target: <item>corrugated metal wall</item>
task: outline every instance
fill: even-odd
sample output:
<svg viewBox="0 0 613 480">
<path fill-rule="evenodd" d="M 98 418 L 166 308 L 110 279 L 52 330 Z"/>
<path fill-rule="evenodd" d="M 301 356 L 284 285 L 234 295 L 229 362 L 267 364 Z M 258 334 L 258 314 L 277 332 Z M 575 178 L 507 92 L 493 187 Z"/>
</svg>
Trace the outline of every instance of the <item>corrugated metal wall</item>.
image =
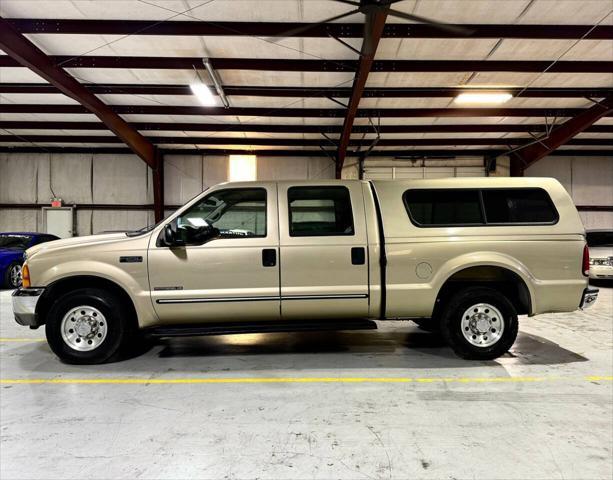
<svg viewBox="0 0 613 480">
<path fill-rule="evenodd" d="M 145 210 L 91 210 L 83 206 L 90 204 L 148 205 L 153 203 L 153 196 L 151 172 L 142 160 L 133 155 L 81 154 L 12 154 L 2 153 L 0 157 L 0 203 L 13 204 L 48 204 L 53 196 L 61 197 L 67 205 L 77 204 L 77 235 L 86 235 L 102 231 L 139 228 L 153 222 L 153 212 Z M 170 155 L 165 157 L 165 205 L 180 205 L 210 186 L 227 180 L 228 156 L 200 156 Z M 334 167 L 331 159 L 302 157 L 290 158 L 258 157 L 258 179 L 285 179 L 334 178 Z M 43 229 L 41 209 L 0 209 L 0 231 L 36 231 Z"/>
</svg>

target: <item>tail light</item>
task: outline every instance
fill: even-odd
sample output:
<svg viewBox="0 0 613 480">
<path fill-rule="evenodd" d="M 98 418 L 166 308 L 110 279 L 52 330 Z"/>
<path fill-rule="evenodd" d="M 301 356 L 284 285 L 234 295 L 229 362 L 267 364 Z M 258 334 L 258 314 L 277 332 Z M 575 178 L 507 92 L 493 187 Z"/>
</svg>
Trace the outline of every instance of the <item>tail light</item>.
<svg viewBox="0 0 613 480">
<path fill-rule="evenodd" d="M 589 262 L 589 249 L 587 243 L 584 247 L 583 253 L 582 268 L 582 272 L 584 276 L 588 276 L 590 267 Z"/>
<path fill-rule="evenodd" d="M 22 267 L 22 287 L 25 288 L 29 288 L 31 285 L 30 275 L 29 268 L 27 264 L 28 263 L 24 263 Z"/>
</svg>

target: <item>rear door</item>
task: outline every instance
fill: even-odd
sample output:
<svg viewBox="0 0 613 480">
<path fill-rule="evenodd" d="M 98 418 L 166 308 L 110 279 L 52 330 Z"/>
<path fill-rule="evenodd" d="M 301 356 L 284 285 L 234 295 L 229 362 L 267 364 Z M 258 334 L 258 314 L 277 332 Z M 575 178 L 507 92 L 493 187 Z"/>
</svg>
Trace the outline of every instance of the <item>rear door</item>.
<svg viewBox="0 0 613 480">
<path fill-rule="evenodd" d="M 282 317 L 286 319 L 362 318 L 368 316 L 369 296 L 367 235 L 361 182 L 352 182 L 341 185 L 336 183 L 306 184 L 282 182 L 279 186 L 281 300 Z"/>
</svg>

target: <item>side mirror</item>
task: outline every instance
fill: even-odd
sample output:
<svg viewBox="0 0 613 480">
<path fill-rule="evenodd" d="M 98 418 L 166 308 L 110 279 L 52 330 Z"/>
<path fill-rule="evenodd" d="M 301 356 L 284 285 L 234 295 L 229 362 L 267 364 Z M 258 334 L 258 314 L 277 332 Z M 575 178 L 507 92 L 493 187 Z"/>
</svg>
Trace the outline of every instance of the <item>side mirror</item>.
<svg viewBox="0 0 613 480">
<path fill-rule="evenodd" d="M 172 228 L 171 224 L 166 224 L 163 230 L 163 241 L 166 246 L 181 246 L 185 244 L 185 243 L 177 234 Z"/>
</svg>

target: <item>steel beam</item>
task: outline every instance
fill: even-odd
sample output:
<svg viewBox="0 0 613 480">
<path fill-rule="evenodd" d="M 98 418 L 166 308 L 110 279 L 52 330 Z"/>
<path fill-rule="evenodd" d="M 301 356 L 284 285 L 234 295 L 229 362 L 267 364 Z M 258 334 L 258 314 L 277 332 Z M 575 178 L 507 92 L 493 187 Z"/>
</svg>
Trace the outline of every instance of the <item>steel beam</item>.
<svg viewBox="0 0 613 480">
<path fill-rule="evenodd" d="M 519 176 L 523 175 L 524 170 L 539 160 L 550 154 L 562 145 L 569 144 L 578 140 L 573 140 L 576 135 L 584 131 L 600 119 L 613 113 L 613 96 L 605 98 L 567 121 L 554 129 L 545 137 L 522 148 L 513 153 L 512 162 L 512 174 Z"/>
<path fill-rule="evenodd" d="M 159 155 L 156 151 L 156 147 L 136 130 L 131 127 L 115 112 L 64 70 L 53 63 L 48 56 L 20 33 L 14 29 L 10 23 L 0 17 L 0 48 L 17 64 L 28 68 L 59 89 L 62 93 L 79 102 L 86 111 L 94 114 L 137 155 L 151 167 L 155 170 L 159 168 Z M 159 204 L 163 203 L 163 199 L 156 195 L 154 203 Z"/>
<path fill-rule="evenodd" d="M 320 149 L 311 150 L 253 149 L 187 149 L 181 148 L 179 149 L 159 149 L 163 155 L 207 155 L 256 154 L 261 157 L 329 157 L 329 152 L 325 152 Z M 503 155 L 509 152 L 498 149 L 450 149 L 434 149 L 376 150 L 372 151 L 368 156 L 383 157 L 399 157 L 404 159 L 435 158 L 471 157 L 478 156 Z M 134 154 L 129 148 L 105 147 L 68 147 L 0 146 L 0 153 L 52 153 L 71 154 L 76 153 L 99 154 Z M 610 149 L 565 149 L 550 152 L 550 156 L 610 156 Z M 364 153 L 348 149 L 347 157 L 358 157 Z"/>
<path fill-rule="evenodd" d="M 249 86 L 223 86 L 227 95 L 269 97 L 348 98 L 351 94 L 351 88 L 319 87 L 291 87 L 273 86 L 269 87 Z M 598 98 L 613 95 L 613 88 L 598 88 L 548 87 L 544 88 L 532 87 L 526 89 L 517 87 L 513 88 L 479 88 L 478 92 L 498 92 L 503 91 L 522 98 L 583 98 L 587 97 Z M 181 96 L 194 95 L 188 85 L 154 84 L 86 84 L 85 86 L 90 92 L 98 94 L 174 95 Z M 451 98 L 466 92 L 466 88 L 454 87 L 388 87 L 384 88 L 364 88 L 363 97 L 378 98 Z M 14 93 L 37 94 L 61 93 L 57 88 L 49 84 L 31 83 L 0 83 L 0 93 Z"/>
<path fill-rule="evenodd" d="M 359 64 L 353 81 L 352 90 L 344 120 L 341 134 L 336 156 L 336 178 L 341 178 L 341 174 L 347 151 L 353 126 L 368 77 L 372 69 L 377 48 L 382 35 L 387 17 L 389 6 L 385 7 L 382 6 L 366 14 L 364 29 L 364 38 L 361 46 Z"/>
<path fill-rule="evenodd" d="M 371 68 L 373 72 L 543 72 L 546 68 L 549 73 L 608 73 L 613 71 L 613 61 L 559 61 L 552 65 L 552 61 L 472 60 L 380 60 L 374 61 L 370 60 Z M 181 69 L 190 70 L 202 64 L 202 59 L 198 57 L 157 57 L 105 56 L 89 55 L 85 56 L 50 56 L 51 61 L 63 68 L 159 69 Z M 361 62 L 346 60 L 261 59 L 257 58 L 210 58 L 214 70 L 300 71 L 321 72 L 353 72 L 360 68 Z M 11 67 L 20 66 L 19 62 L 9 56 L 0 56 L 0 67 Z"/>
<path fill-rule="evenodd" d="M 345 110 L 341 108 L 320 109 L 316 108 L 272 108 L 250 107 L 233 107 L 226 109 L 222 107 L 182 106 L 150 105 L 116 105 L 111 107 L 114 112 L 120 114 L 219 116 L 251 116 L 345 118 Z M 377 109 L 371 108 L 358 110 L 355 116 L 363 118 L 387 117 L 391 118 L 414 117 L 496 117 L 500 116 L 523 117 L 569 117 L 578 115 L 586 109 L 574 108 L 496 108 L 385 108 Z M 0 108 L 0 113 L 37 113 L 80 114 L 91 113 L 88 109 L 80 105 L 74 105 L 50 104 L 46 105 L 30 104 L 15 104 L 1 103 Z M 605 116 L 611 116 L 610 112 Z"/>
<path fill-rule="evenodd" d="M 287 32 L 311 25 L 309 29 L 290 36 L 305 37 L 328 37 L 357 38 L 362 37 L 363 25 L 359 23 L 343 23 L 321 24 L 274 22 L 241 22 L 171 21 L 161 22 L 154 20 L 93 20 L 71 19 L 35 19 L 13 18 L 8 20 L 20 33 L 35 34 L 75 34 L 126 35 L 191 36 L 287 36 Z M 469 32 L 465 37 L 449 31 L 445 31 L 428 24 L 396 23 L 385 25 L 382 34 L 382 38 L 497 38 L 556 39 L 580 39 L 593 27 L 590 25 L 547 25 L 525 24 L 461 24 Z M 594 39 L 613 39 L 613 27 L 609 25 L 599 25 L 585 38 Z"/>
<path fill-rule="evenodd" d="M 282 133 L 314 133 L 337 134 L 342 131 L 342 125 L 290 125 L 245 123 L 241 124 L 152 122 L 134 122 L 129 124 L 135 129 L 141 131 L 185 131 L 214 132 L 259 132 Z M 378 128 L 381 133 L 505 133 L 509 132 L 518 133 L 541 133 L 546 131 L 548 125 L 542 124 L 436 124 L 434 125 L 382 125 Z M 0 120 L 0 128 L 8 130 L 69 130 L 104 131 L 108 128 L 101 122 L 43 121 L 22 121 Z M 613 133 L 613 125 L 594 125 L 587 128 L 585 132 L 598 133 Z M 368 125 L 353 125 L 352 133 L 373 133 L 372 127 Z"/>
<path fill-rule="evenodd" d="M 325 147 L 330 145 L 330 141 L 319 139 L 307 139 L 260 137 L 256 138 L 194 137 L 148 136 L 147 139 L 154 144 L 175 145 L 233 145 L 256 146 L 288 146 L 301 147 L 318 146 Z M 511 137 L 507 138 L 436 138 L 380 139 L 377 144 L 378 147 L 387 146 L 478 146 L 501 145 L 514 146 L 532 143 L 533 139 L 529 137 Z M 111 144 L 122 143 L 122 140 L 114 136 L 86 135 L 0 135 L 0 143 L 82 143 Z M 613 137 L 577 139 L 569 140 L 566 144 L 580 146 L 600 146 L 613 145 Z M 359 146 L 364 143 L 360 140 L 350 140 L 348 146 Z"/>
</svg>

